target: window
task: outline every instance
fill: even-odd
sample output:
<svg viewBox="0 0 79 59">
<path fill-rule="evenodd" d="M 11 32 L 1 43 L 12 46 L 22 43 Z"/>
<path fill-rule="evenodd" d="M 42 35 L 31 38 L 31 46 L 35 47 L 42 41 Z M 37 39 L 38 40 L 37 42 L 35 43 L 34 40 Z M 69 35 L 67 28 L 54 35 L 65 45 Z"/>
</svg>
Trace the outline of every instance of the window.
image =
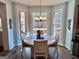
<svg viewBox="0 0 79 59">
<path fill-rule="evenodd" d="M 40 13 L 33 13 L 32 15 L 33 15 L 33 24 L 32 27 L 34 28 L 32 29 L 33 30 L 33 34 L 36 34 L 36 32 L 37 30 L 42 30 L 44 34 L 44 35 L 47 34 L 47 13 L 41 13 L 41 15 L 42 17 L 40 17 Z M 40 18 L 40 19 L 39 19 Z"/>
<path fill-rule="evenodd" d="M 0 20 L 0 31 L 2 31 L 2 26 L 1 17 Z"/>
<path fill-rule="evenodd" d="M 25 12 L 20 12 L 20 30 L 25 33 Z"/>
<path fill-rule="evenodd" d="M 53 22 L 54 28 L 54 36 L 57 34 L 61 34 L 61 27 L 62 15 L 62 9 L 57 9 L 59 10 L 54 10 L 54 18 Z"/>
</svg>

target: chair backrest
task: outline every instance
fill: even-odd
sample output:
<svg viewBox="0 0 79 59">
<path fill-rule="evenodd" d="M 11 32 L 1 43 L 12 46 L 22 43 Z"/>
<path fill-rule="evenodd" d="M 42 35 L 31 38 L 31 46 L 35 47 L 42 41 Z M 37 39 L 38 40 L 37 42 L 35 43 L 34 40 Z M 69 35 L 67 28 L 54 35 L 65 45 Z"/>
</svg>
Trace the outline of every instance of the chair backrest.
<svg viewBox="0 0 79 59">
<path fill-rule="evenodd" d="M 25 44 L 24 40 L 20 39 L 22 40 L 22 45 L 23 47 L 26 46 L 26 42 Z"/>
<path fill-rule="evenodd" d="M 56 41 L 54 43 L 56 46 L 58 44 L 59 36 L 60 35 L 56 35 L 55 37 Z"/>
<path fill-rule="evenodd" d="M 25 37 L 25 33 L 22 32 L 20 35 L 21 35 L 21 39 L 24 39 Z"/>
<path fill-rule="evenodd" d="M 50 36 L 49 40 L 48 41 L 48 45 L 51 46 L 57 46 L 58 44 L 59 36 L 57 35 L 55 36 Z"/>
<path fill-rule="evenodd" d="M 48 52 L 48 50 L 47 41 L 43 40 L 37 41 L 39 40 L 35 41 L 34 42 L 34 53 L 42 53 L 40 54 L 44 53 L 47 54 Z"/>
</svg>

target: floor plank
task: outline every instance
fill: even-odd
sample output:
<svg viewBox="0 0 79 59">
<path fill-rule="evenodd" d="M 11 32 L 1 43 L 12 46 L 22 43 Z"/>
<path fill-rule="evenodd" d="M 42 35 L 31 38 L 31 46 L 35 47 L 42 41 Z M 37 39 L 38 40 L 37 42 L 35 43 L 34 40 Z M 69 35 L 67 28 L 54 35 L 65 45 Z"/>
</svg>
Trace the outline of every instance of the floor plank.
<svg viewBox="0 0 79 59">
<path fill-rule="evenodd" d="M 59 52 L 58 58 L 57 58 L 57 54 L 53 52 L 55 51 L 54 50 L 52 46 L 50 49 L 49 47 L 49 58 L 47 59 L 77 59 L 79 58 L 73 57 L 72 57 L 71 53 L 70 55 L 67 49 L 66 51 L 66 49 L 62 47 L 58 47 L 58 54 Z M 31 59 L 31 48 L 26 48 L 26 51 L 21 55 L 22 54 L 18 54 L 18 56 L 14 58 L 19 59 Z"/>
</svg>

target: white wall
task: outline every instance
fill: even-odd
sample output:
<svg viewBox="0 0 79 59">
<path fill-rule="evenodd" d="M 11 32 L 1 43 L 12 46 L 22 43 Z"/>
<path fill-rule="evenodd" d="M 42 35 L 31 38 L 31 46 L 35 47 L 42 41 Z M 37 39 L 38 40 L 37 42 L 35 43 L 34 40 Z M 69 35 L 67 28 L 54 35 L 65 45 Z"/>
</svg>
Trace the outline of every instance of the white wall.
<svg viewBox="0 0 79 59">
<path fill-rule="evenodd" d="M 13 20 L 12 14 L 12 10 L 11 1 L 9 0 L 0 0 L 2 2 L 6 4 L 6 8 L 7 16 L 7 20 L 8 32 L 8 42 L 7 42 L 9 45 L 9 49 L 12 49 L 14 46 L 14 37 L 13 33 L 13 29 L 14 28 L 10 29 L 9 24 L 9 19 L 11 18 Z M 13 26 L 13 25 L 12 24 L 12 26 Z"/>
<path fill-rule="evenodd" d="M 75 0 L 70 0 L 68 4 L 68 8 L 67 17 L 67 21 L 66 34 L 66 46 L 70 51 L 71 45 L 71 43 L 73 31 L 73 27 L 74 15 L 75 4 Z M 71 30 L 68 29 L 68 20 L 71 19 Z"/>
</svg>

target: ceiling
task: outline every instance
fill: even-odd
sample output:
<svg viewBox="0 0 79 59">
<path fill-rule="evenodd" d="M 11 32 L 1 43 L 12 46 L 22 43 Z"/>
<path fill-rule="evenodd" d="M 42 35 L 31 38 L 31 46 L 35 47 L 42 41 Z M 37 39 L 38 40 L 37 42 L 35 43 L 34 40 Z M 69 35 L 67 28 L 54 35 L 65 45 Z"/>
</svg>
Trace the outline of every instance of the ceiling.
<svg viewBox="0 0 79 59">
<path fill-rule="evenodd" d="M 10 1 L 14 2 L 27 5 L 32 6 L 39 6 L 40 4 L 40 0 L 12 0 Z M 41 5 L 44 6 L 50 6 L 63 3 L 68 1 L 70 0 L 41 0 Z"/>
</svg>

